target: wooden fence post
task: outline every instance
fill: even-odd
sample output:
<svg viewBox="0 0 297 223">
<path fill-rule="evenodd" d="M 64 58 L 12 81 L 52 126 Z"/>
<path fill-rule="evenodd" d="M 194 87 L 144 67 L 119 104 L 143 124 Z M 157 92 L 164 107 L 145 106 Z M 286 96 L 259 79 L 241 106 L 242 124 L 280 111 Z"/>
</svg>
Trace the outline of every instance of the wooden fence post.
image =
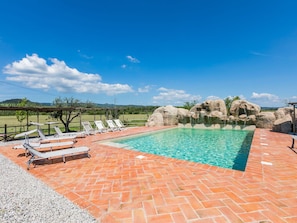
<svg viewBox="0 0 297 223">
<path fill-rule="evenodd" d="M 5 124 L 4 127 L 4 141 L 7 141 L 7 124 Z"/>
</svg>

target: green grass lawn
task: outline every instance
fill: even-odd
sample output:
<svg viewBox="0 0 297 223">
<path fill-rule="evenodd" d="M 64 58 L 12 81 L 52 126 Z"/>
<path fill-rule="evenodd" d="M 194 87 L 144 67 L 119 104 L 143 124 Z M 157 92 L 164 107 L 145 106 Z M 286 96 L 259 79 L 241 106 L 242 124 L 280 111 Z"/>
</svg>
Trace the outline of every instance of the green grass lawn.
<svg viewBox="0 0 297 223">
<path fill-rule="evenodd" d="M 27 130 L 27 118 L 21 123 L 17 120 L 16 116 L 0 116 L 0 133 L 4 133 L 4 125 L 7 125 L 7 133 L 18 133 Z M 148 114 L 122 114 L 119 118 L 125 125 L 130 126 L 144 126 L 148 118 Z M 95 120 L 101 120 L 105 122 L 106 118 L 105 115 L 86 115 L 84 114 L 79 117 L 75 118 L 70 124 L 70 129 L 74 131 L 81 131 L 80 121 L 90 121 L 93 125 Z M 53 122 L 57 122 L 57 124 L 63 132 L 64 126 L 59 120 L 53 119 L 47 115 L 30 115 L 28 118 L 28 123 L 31 121 L 40 123 Z M 40 127 L 47 135 L 50 130 L 50 133 L 54 133 L 53 126 L 44 125 Z M 29 126 L 28 129 L 30 130 L 36 128 L 35 126 Z"/>
</svg>

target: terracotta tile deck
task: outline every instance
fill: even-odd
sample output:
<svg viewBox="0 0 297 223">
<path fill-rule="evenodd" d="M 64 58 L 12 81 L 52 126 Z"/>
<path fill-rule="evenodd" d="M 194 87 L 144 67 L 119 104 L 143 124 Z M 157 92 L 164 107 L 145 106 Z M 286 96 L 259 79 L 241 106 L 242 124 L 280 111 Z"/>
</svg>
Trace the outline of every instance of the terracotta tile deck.
<svg viewBox="0 0 297 223">
<path fill-rule="evenodd" d="M 52 164 L 39 165 L 35 168 L 31 168 L 29 172 L 66 197 L 84 209 L 88 210 L 99 222 L 141 222 L 179 222 L 270 222 L 297 222 L 297 154 L 290 149 L 291 137 L 286 134 L 276 133 L 261 129 L 256 129 L 245 173 L 238 171 L 151 155 L 112 147 L 100 144 L 100 140 L 125 135 L 156 130 L 161 128 L 151 128 L 141 127 L 128 129 L 121 132 L 99 134 L 79 140 L 78 145 L 88 145 L 91 149 L 91 159 L 85 158 L 70 160 L 65 163 L 59 162 Z M 17 156 L 24 151 L 10 149 L 12 145 L 0 147 L 0 153 L 7 157 L 26 170 L 26 157 Z M 137 155 L 145 155 L 144 159 L 138 159 Z"/>
</svg>

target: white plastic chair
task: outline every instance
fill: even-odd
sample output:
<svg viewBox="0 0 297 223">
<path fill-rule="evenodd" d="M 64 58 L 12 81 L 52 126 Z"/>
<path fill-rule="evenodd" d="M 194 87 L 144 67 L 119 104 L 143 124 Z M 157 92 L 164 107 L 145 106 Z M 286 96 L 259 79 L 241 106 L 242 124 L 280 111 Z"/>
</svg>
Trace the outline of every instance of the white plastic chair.
<svg viewBox="0 0 297 223">
<path fill-rule="evenodd" d="M 116 131 L 120 129 L 117 127 L 113 121 L 114 120 L 106 120 L 107 124 L 108 124 L 109 128 L 111 131 Z"/>
<path fill-rule="evenodd" d="M 101 120 L 98 120 L 94 121 L 94 122 L 98 132 L 101 133 L 108 131 L 107 130 L 107 129 Z"/>
<path fill-rule="evenodd" d="M 120 130 L 124 130 L 125 129 L 125 125 L 122 123 L 120 119 L 115 119 L 114 121 L 117 126 L 119 129 Z"/>
</svg>

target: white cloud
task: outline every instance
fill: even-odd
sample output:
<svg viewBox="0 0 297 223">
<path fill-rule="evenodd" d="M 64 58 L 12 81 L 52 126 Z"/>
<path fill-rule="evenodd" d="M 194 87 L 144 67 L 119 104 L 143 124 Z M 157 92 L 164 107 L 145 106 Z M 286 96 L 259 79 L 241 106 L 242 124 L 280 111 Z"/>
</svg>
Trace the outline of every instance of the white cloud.
<svg viewBox="0 0 297 223">
<path fill-rule="evenodd" d="M 121 65 L 122 70 L 123 69 L 126 69 L 128 67 L 126 66 L 128 65 L 125 64 Z"/>
<path fill-rule="evenodd" d="M 129 55 L 125 57 L 132 63 L 140 63 L 140 61 L 136 58 L 133 57 Z"/>
<path fill-rule="evenodd" d="M 138 88 L 138 92 L 141 93 L 145 93 L 149 92 L 149 91 L 151 88 L 152 87 L 148 85 L 142 88 Z"/>
<path fill-rule="evenodd" d="M 277 96 L 269 93 L 259 93 L 253 92 L 251 98 L 251 100 L 255 103 L 260 105 L 261 106 L 268 106 L 275 107 L 283 105 L 285 102 Z"/>
<path fill-rule="evenodd" d="M 199 101 L 201 98 L 201 96 L 197 96 L 186 93 L 184 90 L 181 90 L 169 89 L 162 87 L 157 90 L 160 92 L 159 95 L 153 97 L 154 104 L 155 103 L 160 104 L 164 104 L 181 105 L 186 102 Z"/>
<path fill-rule="evenodd" d="M 47 61 L 36 54 L 31 55 L 33 56 L 26 55 L 26 57 L 5 66 L 2 72 L 10 75 L 6 79 L 11 81 L 20 82 L 30 88 L 34 88 L 46 90 L 54 89 L 60 92 L 92 93 L 104 93 L 110 95 L 118 94 L 122 93 L 133 92 L 132 88 L 126 84 L 110 84 L 101 82 L 102 78 L 99 74 L 84 73 L 77 70 L 77 69 L 68 67 L 64 61 L 61 61 L 55 58 L 51 58 L 48 60 L 52 63 L 47 65 Z"/>
<path fill-rule="evenodd" d="M 208 96 L 207 95 L 206 100 L 215 100 L 222 99 L 216 96 Z"/>
<path fill-rule="evenodd" d="M 277 102 L 279 101 L 279 97 L 275 95 L 267 93 L 257 93 L 253 92 L 251 98 L 254 99 L 258 100 L 259 99 L 265 99 L 271 101 Z"/>
</svg>

